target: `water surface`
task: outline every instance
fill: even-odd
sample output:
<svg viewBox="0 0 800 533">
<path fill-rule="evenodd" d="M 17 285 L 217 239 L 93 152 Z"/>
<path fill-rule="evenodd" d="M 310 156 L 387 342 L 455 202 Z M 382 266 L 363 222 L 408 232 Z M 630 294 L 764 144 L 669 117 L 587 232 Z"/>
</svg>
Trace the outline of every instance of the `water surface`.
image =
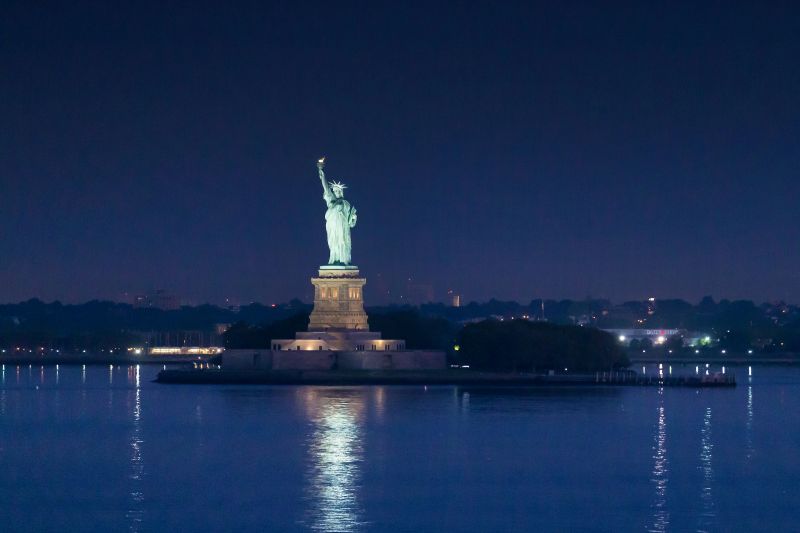
<svg viewBox="0 0 800 533">
<path fill-rule="evenodd" d="M 797 503 L 800 499 L 800 368 L 755 366 L 749 380 L 746 368 L 734 368 L 740 383 L 736 389 L 583 388 L 512 390 L 453 387 L 340 387 L 159 385 L 151 382 L 160 367 L 150 366 L 5 366 L 0 381 L 0 517 L 3 531 L 531 531 L 796 531 Z M 675 371 L 695 372 L 689 366 Z"/>
</svg>

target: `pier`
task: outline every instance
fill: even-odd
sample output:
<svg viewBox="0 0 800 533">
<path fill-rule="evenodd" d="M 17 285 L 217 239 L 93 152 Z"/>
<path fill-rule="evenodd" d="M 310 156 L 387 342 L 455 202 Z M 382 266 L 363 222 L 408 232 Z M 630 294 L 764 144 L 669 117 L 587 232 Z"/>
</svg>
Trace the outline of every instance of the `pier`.
<svg viewBox="0 0 800 533">
<path fill-rule="evenodd" d="M 636 386 L 705 388 L 736 387 L 734 374 L 670 376 L 645 376 L 630 372 L 599 372 L 592 374 L 558 374 L 554 375 L 490 373 L 465 370 L 417 371 L 264 371 L 254 370 L 238 371 L 207 368 L 203 369 L 172 369 L 162 370 L 155 381 L 159 383 L 182 384 L 246 384 L 281 385 L 350 386 L 379 385 L 469 385 L 500 387 L 569 386 Z"/>
</svg>

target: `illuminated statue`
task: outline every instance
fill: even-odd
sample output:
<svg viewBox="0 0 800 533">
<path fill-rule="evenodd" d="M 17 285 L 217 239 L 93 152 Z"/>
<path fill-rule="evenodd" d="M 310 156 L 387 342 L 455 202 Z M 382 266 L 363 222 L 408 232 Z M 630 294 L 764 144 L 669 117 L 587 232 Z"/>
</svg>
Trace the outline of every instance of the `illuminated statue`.
<svg viewBox="0 0 800 533">
<path fill-rule="evenodd" d="M 355 225 L 357 220 L 356 209 L 347 201 L 343 197 L 345 185 L 341 183 L 327 181 L 323 170 L 325 158 L 323 157 L 317 164 L 324 192 L 323 197 L 328 208 L 325 215 L 326 223 L 327 239 L 330 252 L 328 265 L 349 265 L 351 261 L 351 238 L 350 231 Z"/>
</svg>

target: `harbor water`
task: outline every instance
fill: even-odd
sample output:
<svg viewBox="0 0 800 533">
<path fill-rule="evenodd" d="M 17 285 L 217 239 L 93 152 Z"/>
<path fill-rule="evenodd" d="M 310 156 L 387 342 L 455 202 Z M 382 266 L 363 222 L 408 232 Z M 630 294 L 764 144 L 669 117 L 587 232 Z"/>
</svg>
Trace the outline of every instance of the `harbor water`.
<svg viewBox="0 0 800 533">
<path fill-rule="evenodd" d="M 152 382 L 161 366 L 71 366 L 5 365 L 0 382 L 0 523 L 3 531 L 390 531 L 796 531 L 800 494 L 800 367 L 766 366 L 726 368 L 737 375 L 737 388 L 725 389 L 634 387 L 565 387 L 511 388 L 398 386 L 362 387 L 167 385 Z M 673 372 L 704 372 L 688 364 Z"/>
</svg>

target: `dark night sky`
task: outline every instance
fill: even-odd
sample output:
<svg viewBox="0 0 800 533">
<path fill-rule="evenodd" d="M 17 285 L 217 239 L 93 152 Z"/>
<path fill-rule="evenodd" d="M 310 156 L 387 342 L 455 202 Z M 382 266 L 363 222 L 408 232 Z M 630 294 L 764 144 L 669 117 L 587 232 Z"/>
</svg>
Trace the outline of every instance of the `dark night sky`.
<svg viewBox="0 0 800 533">
<path fill-rule="evenodd" d="M 715 297 L 800 300 L 800 182 L 800 13 L 794 3 L 669 2 L 620 4 L 555 2 L 417 3 L 398 2 L 250 3 L 63 2 L 44 8 L 30 1 L 0 7 L 0 302 L 36 297 L 74 302 L 163 287 L 191 302 L 238 300 L 278 301 L 310 295 L 308 279 L 327 258 L 321 192 L 314 161 L 327 154 L 329 177 L 348 183 L 347 196 L 360 212 L 354 234 L 354 259 L 371 282 L 378 273 L 397 286 L 407 277 L 462 292 L 467 299 L 566 297 Z"/>
</svg>

